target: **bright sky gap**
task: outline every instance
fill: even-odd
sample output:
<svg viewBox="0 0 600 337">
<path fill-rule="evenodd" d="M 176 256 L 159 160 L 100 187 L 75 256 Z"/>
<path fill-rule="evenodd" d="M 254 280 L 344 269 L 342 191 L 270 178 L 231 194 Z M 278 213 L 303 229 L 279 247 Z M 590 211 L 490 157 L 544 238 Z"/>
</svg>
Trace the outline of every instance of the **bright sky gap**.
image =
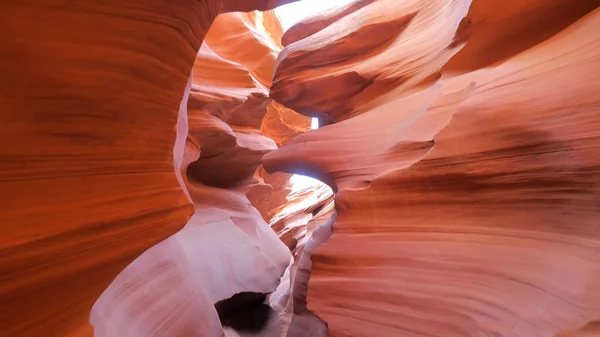
<svg viewBox="0 0 600 337">
<path fill-rule="evenodd" d="M 302 0 L 275 8 L 275 12 L 281 24 L 284 31 L 290 28 L 291 26 L 305 18 L 318 14 L 329 9 L 337 7 L 353 2 L 353 0 Z"/>
</svg>

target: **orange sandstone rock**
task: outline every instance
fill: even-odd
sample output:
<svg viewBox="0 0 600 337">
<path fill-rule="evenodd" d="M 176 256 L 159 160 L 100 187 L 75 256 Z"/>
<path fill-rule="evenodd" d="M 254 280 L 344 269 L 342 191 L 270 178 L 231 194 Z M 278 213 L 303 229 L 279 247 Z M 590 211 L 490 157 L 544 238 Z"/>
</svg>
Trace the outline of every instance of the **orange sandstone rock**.
<svg viewBox="0 0 600 337">
<path fill-rule="evenodd" d="M 331 238 L 312 253 L 312 274 L 308 289 L 308 307 L 329 325 L 329 336 L 483 336 L 583 336 L 596 333 L 595 322 L 600 316 L 600 234 L 597 229 L 600 210 L 598 201 L 600 121 L 597 117 L 600 85 L 600 13 L 597 9 L 559 33 L 513 54 L 501 63 L 454 77 L 445 76 L 424 87 L 408 88 L 403 97 L 349 119 L 300 136 L 263 158 L 265 170 L 294 172 L 295 163 L 312 167 L 318 174 L 329 177 L 338 191 L 336 198 L 337 217 Z M 380 122 L 387 115 L 389 124 Z M 454 56 L 460 60 L 462 51 Z"/>
<path fill-rule="evenodd" d="M 120 271 L 143 252 L 181 229 L 194 212 L 180 170 L 189 157 L 184 155 L 187 130 L 186 113 L 188 80 L 199 48 L 213 20 L 221 10 L 271 9 L 277 2 L 246 1 L 240 2 L 214 0 L 174 5 L 160 0 L 150 0 L 138 4 L 119 1 L 63 3 L 58 1 L 37 2 L 8 1 L 0 4 L 1 39 L 0 86 L 2 162 L 0 172 L 0 336 L 90 336 L 93 331 L 88 323 L 91 306 Z M 176 271 L 185 261 L 159 254 Z M 180 273 L 168 274 L 186 284 L 191 282 Z M 163 242 L 155 251 L 170 247 Z"/>
<path fill-rule="evenodd" d="M 272 293 L 269 300 L 282 316 L 282 336 L 439 336 L 596 337 L 600 316 L 599 147 L 600 12 L 598 0 L 473 1 L 467 0 L 360 0 L 301 22 L 284 33 L 272 11 L 243 13 L 239 11 L 266 10 L 292 1 L 215 0 L 175 5 L 163 1 L 70 3 L 68 8 L 54 0 L 43 4 L 10 1 L 0 4 L 1 41 L 0 116 L 1 120 L 0 221 L 0 336 L 224 336 L 213 304 L 242 291 Z M 291 173 L 309 174 L 330 185 L 336 194 L 324 187 L 292 192 Z M 310 132 L 310 116 L 320 117 L 328 126 Z"/>
</svg>

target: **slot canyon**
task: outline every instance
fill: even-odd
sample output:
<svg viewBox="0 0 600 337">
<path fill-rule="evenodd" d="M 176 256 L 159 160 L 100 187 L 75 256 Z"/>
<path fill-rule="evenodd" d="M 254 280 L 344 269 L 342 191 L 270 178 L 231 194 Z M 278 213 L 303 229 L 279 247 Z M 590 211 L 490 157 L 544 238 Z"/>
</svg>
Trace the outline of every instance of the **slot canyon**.
<svg viewBox="0 0 600 337">
<path fill-rule="evenodd" d="M 600 337 L 600 0 L 181 0 L 2 0 L 0 8 L 0 337 Z M 298 13 L 302 5 L 324 7 L 290 23 L 284 13 Z"/>
</svg>

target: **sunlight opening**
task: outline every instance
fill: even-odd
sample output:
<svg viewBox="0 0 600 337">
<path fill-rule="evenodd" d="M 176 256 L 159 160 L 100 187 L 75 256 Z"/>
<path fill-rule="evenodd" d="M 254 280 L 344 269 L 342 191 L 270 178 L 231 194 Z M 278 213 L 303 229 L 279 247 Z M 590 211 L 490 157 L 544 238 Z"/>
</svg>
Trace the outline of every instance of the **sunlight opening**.
<svg viewBox="0 0 600 337">
<path fill-rule="evenodd" d="M 290 182 L 292 186 L 292 190 L 291 193 L 294 193 L 303 190 L 311 188 L 315 188 L 324 183 L 316 179 L 310 177 L 297 174 L 295 174 L 290 178 Z"/>
<path fill-rule="evenodd" d="M 290 178 L 290 182 L 292 186 L 292 193 L 300 191 L 305 189 L 314 188 L 318 187 L 322 182 L 316 179 L 306 176 L 295 174 Z M 314 130 L 319 128 L 319 119 L 316 117 L 311 117 L 311 129 Z"/>
<path fill-rule="evenodd" d="M 275 8 L 275 13 L 279 20 L 284 31 L 286 31 L 292 26 L 298 22 L 308 17 L 313 16 L 324 11 L 353 2 L 355 0 L 302 0 Z"/>
<path fill-rule="evenodd" d="M 314 130 L 319 128 L 319 119 L 316 117 L 312 117 L 311 122 L 311 129 Z"/>
</svg>

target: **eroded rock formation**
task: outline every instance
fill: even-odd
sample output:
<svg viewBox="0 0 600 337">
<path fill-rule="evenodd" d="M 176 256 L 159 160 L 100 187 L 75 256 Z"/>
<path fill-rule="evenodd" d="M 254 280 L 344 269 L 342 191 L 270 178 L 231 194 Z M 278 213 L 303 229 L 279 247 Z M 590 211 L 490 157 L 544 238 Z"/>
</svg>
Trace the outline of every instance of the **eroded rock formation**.
<svg viewBox="0 0 600 337">
<path fill-rule="evenodd" d="M 191 136 L 186 143 L 188 91 L 195 97 L 195 81 L 188 80 L 204 37 L 216 16 L 223 11 L 273 8 L 284 1 L 209 1 L 174 4 L 161 0 L 129 3 L 119 1 L 64 3 L 60 1 L 33 2 L 7 1 L 0 5 L 2 68 L 0 84 L 2 111 L 0 190 L 0 336 L 92 336 L 89 320 L 91 306 L 120 272 L 113 286 L 129 291 L 123 300 L 130 305 L 111 306 L 113 323 L 123 329 L 113 333 L 101 310 L 92 319 L 98 321 L 96 335 L 121 336 L 190 333 L 194 335 L 219 334 L 220 324 L 206 323 L 205 330 L 198 329 L 204 322 L 196 317 L 160 310 L 160 297 L 174 301 L 167 306 L 192 312 L 190 305 L 202 312 L 206 297 L 201 294 L 191 303 L 184 289 L 196 289 L 199 279 L 186 278 L 193 271 L 186 261 L 185 241 L 193 244 L 193 228 L 184 239 L 173 235 L 187 223 L 186 228 L 210 221 L 233 240 L 246 242 L 246 248 L 265 263 L 259 263 L 277 274 L 265 288 L 274 287 L 289 261 L 286 250 L 244 196 L 244 191 L 215 193 L 199 183 L 197 191 L 186 185 L 185 166 L 199 157 L 201 130 L 194 128 L 195 116 L 190 115 Z M 257 140 L 236 129 L 232 134 L 250 156 L 276 144 L 270 140 Z M 166 321 L 135 325 L 143 319 L 140 308 L 149 308 Z M 263 69 L 257 63 L 250 73 L 261 81 L 270 82 L 269 69 Z M 220 203 L 198 216 L 198 202 L 194 198 Z M 120 294 L 108 289 L 97 306 Z M 234 258 L 230 256 L 210 267 L 223 273 L 228 269 L 217 266 Z M 215 251 L 194 244 L 207 257 Z M 121 286 L 118 280 L 134 280 L 133 287 Z M 251 241 L 241 229 L 245 227 L 256 236 Z M 194 232 L 201 237 L 209 228 L 205 226 Z M 139 254 L 154 246 L 124 271 Z M 250 257 L 239 249 L 234 255 Z M 217 245 L 227 245 L 225 241 L 213 240 Z M 220 177 L 210 177 L 209 182 L 219 181 Z M 170 320 L 178 316 L 180 326 Z M 257 245 L 261 246 L 262 254 L 256 254 Z M 182 291 L 166 292 L 179 286 Z M 218 130 L 227 139 L 227 130 Z M 207 160 L 205 165 L 219 165 Z"/>
<path fill-rule="evenodd" d="M 284 33 L 273 11 L 264 11 L 292 1 L 214 0 L 174 5 L 161 0 L 122 2 L 35 3 L 9 0 L 0 4 L 2 140 L 0 179 L 0 336 L 279 336 L 296 337 L 353 336 L 464 336 L 572 337 L 597 336 L 600 317 L 600 157 L 600 2 L 593 0 L 472 1 L 468 0 L 359 0 L 300 22 Z M 308 174 L 328 184 L 337 194 L 323 185 L 297 191 L 289 180 L 293 173 Z M 239 326 L 236 312 L 241 309 L 261 324 Z M 310 117 L 317 116 L 325 127 L 310 132 Z M 260 301 L 237 301 L 240 294 L 259 294 Z"/>
<path fill-rule="evenodd" d="M 218 16 L 197 56 L 194 68 L 205 70 L 204 76 L 194 75 L 190 84 L 190 94 L 186 104 L 189 128 L 181 171 L 184 183 L 194 205 L 195 214 L 181 231 L 145 252 L 122 272 L 102 295 L 92 309 L 91 320 L 97 336 L 121 336 L 160 335 L 183 336 L 221 336 L 224 332 L 223 327 L 235 328 L 242 335 L 259 333 L 270 321 L 257 322 L 267 318 L 261 315 L 268 304 L 247 305 L 244 301 L 227 302 L 243 293 L 270 294 L 275 290 L 291 259 L 289 251 L 267 224 L 244 194 L 256 181 L 254 177 L 264 154 L 277 148 L 274 141 L 262 135 L 260 131 L 263 119 L 271 102 L 260 75 L 264 68 L 271 72 L 275 61 L 275 55 L 260 53 L 247 55 L 238 62 L 224 58 L 232 51 L 226 47 L 230 42 L 211 39 L 214 35 L 239 32 L 238 39 L 251 46 L 261 46 L 269 51 L 268 40 L 261 40 L 263 35 L 250 34 L 249 28 L 258 29 L 268 23 L 261 14 L 228 13 Z M 240 316 L 257 314 L 256 319 L 240 321 Z M 139 306 L 149 306 L 148 311 L 140 311 Z M 157 292 L 157 290 L 170 288 L 170 292 Z M 227 310 L 217 314 L 215 307 Z"/>
<path fill-rule="evenodd" d="M 319 31 L 310 36 L 290 39 L 278 62 L 272 97 L 300 112 L 320 111 L 341 122 L 300 136 L 262 159 L 267 171 L 293 171 L 297 161 L 312 168 L 335 185 L 337 216 L 331 238 L 313 253 L 312 276 L 309 284 L 308 307 L 327 323 L 330 336 L 551 336 L 589 333 L 600 315 L 600 253 L 598 167 L 599 127 L 600 15 L 597 1 L 568 2 L 552 1 L 519 2 L 511 5 L 480 1 L 455 1 L 393 2 L 379 1 L 325 23 L 336 13 L 306 21 L 304 31 Z M 371 60 L 385 56 L 385 51 L 366 59 L 351 54 L 335 59 L 346 50 L 340 40 L 373 28 L 359 20 L 379 7 L 389 9 L 376 19 L 412 16 L 411 22 L 386 50 L 399 49 L 386 59 L 387 67 L 365 67 Z M 396 76 L 403 81 L 386 94 L 384 90 L 368 91 L 380 81 Z M 327 101 L 314 93 L 326 86 L 331 89 Z M 353 28 L 341 29 L 343 22 Z M 374 82 L 359 80 L 376 77 Z"/>
</svg>

